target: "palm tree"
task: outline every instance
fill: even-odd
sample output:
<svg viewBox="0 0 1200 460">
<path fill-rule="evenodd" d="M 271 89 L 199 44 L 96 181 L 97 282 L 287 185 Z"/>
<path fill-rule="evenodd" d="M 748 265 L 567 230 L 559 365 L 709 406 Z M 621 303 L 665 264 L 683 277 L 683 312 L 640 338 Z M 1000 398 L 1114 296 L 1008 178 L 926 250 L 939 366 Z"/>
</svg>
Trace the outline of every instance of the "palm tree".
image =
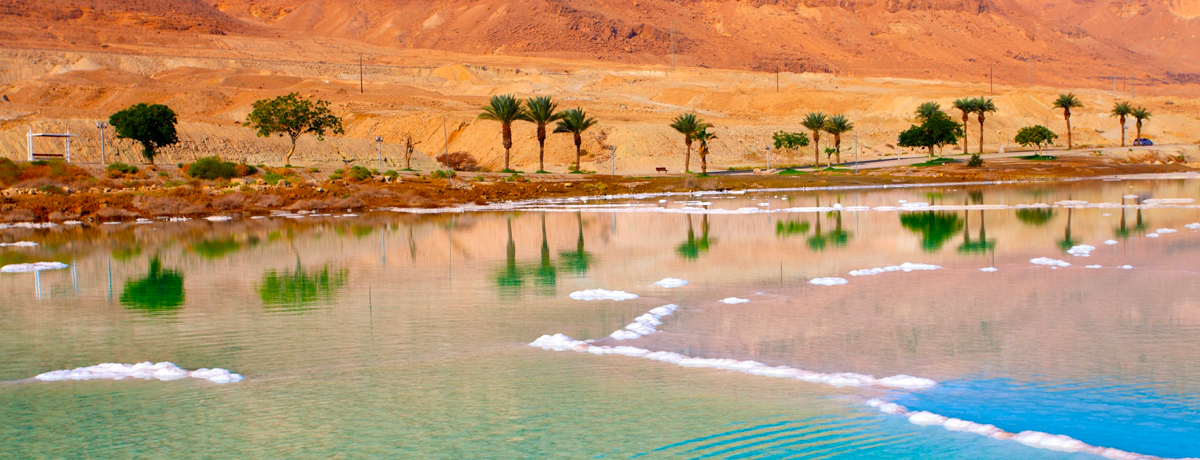
<svg viewBox="0 0 1200 460">
<path fill-rule="evenodd" d="M 916 114 L 919 121 L 924 122 L 939 113 L 944 113 L 938 103 L 930 101 L 921 104 L 916 111 Z"/>
<path fill-rule="evenodd" d="M 550 97 L 542 97 L 530 98 L 525 102 L 529 121 L 535 123 L 537 127 L 537 137 L 539 145 L 539 162 L 538 173 L 544 173 L 544 144 L 547 136 L 546 125 L 561 118 L 562 114 L 556 111 L 558 104 L 552 101 Z"/>
<path fill-rule="evenodd" d="M 834 136 L 836 156 L 837 156 L 837 163 L 841 164 L 840 157 L 840 149 L 841 135 L 854 129 L 854 125 L 843 115 L 840 114 L 829 117 L 826 121 L 824 131 Z"/>
<path fill-rule="evenodd" d="M 705 128 L 712 126 L 699 118 L 693 113 L 687 113 L 678 116 L 674 119 L 670 127 L 679 133 L 684 135 L 687 152 L 685 158 L 685 164 L 684 173 L 690 172 L 690 157 L 691 147 L 697 133 Z"/>
<path fill-rule="evenodd" d="M 1137 135 L 1135 141 L 1142 138 L 1142 134 L 1143 121 L 1151 118 L 1152 114 L 1144 107 L 1139 106 L 1133 110 L 1131 114 L 1136 120 L 1136 131 Z"/>
<path fill-rule="evenodd" d="M 576 158 L 575 171 L 580 172 L 580 164 L 582 136 L 582 132 L 595 125 L 597 122 L 595 118 L 589 118 L 586 113 L 582 108 L 577 108 L 563 111 L 562 115 L 557 123 L 554 133 L 571 133 L 574 137 L 574 143 L 576 150 Z"/>
<path fill-rule="evenodd" d="M 1121 128 L 1121 146 L 1126 147 L 1125 133 L 1126 117 L 1133 114 L 1133 109 L 1127 100 L 1115 103 L 1110 116 L 1118 117 Z"/>
<path fill-rule="evenodd" d="M 502 125 L 503 145 L 505 149 L 505 172 L 511 171 L 510 164 L 510 152 L 512 145 L 512 123 L 519 120 L 530 121 L 528 114 L 520 102 L 511 94 L 502 95 L 492 96 L 488 105 L 482 108 L 483 112 L 478 117 L 479 119 L 499 121 Z"/>
<path fill-rule="evenodd" d="M 1054 103 L 1053 108 L 1062 109 L 1064 118 L 1066 122 L 1068 138 L 1068 150 L 1073 149 L 1073 142 L 1071 124 L 1071 108 L 1083 108 L 1082 104 L 1074 94 L 1070 93 L 1066 93 L 1059 96 Z"/>
<path fill-rule="evenodd" d="M 820 134 L 825 128 L 828 116 L 821 112 L 809 112 L 801 122 L 801 125 L 812 131 L 813 135 L 814 153 L 815 157 L 814 168 L 819 168 L 820 160 L 819 162 L 820 152 L 819 144 L 820 138 Z"/>
<path fill-rule="evenodd" d="M 716 134 L 707 130 L 712 126 L 705 126 L 698 130 L 694 137 L 700 142 L 698 153 L 701 159 L 702 175 L 707 175 L 707 157 L 709 152 L 708 143 L 709 140 L 717 139 Z"/>
<path fill-rule="evenodd" d="M 996 112 L 997 108 L 991 99 L 980 97 L 975 99 L 974 103 L 975 107 L 975 111 L 980 127 L 979 153 L 982 154 L 983 150 L 984 128 L 983 128 L 987 113 Z"/>
<path fill-rule="evenodd" d="M 961 111 L 964 131 L 963 139 L 964 141 L 963 150 L 964 154 L 969 153 L 969 143 L 967 133 L 969 119 L 969 115 L 976 111 L 976 107 L 977 99 L 965 98 L 961 98 L 954 101 L 953 108 Z"/>
</svg>

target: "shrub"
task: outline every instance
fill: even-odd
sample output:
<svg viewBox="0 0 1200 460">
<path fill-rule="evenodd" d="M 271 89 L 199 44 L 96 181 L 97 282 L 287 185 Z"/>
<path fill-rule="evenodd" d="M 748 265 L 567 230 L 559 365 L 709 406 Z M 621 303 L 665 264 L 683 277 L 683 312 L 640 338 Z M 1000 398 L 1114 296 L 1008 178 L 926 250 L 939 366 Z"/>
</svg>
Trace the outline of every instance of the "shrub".
<svg viewBox="0 0 1200 460">
<path fill-rule="evenodd" d="M 235 167 L 235 171 L 239 177 L 249 176 L 257 173 L 258 171 L 256 167 L 244 163 L 242 164 L 237 164 Z"/>
<path fill-rule="evenodd" d="M 44 193 L 62 195 L 66 194 L 65 190 L 61 187 L 57 185 L 53 184 L 48 184 L 38 187 L 39 191 Z"/>
<path fill-rule="evenodd" d="M 364 167 L 360 166 L 354 166 L 349 170 L 347 175 L 349 180 L 360 181 L 369 180 L 372 176 L 371 171 Z"/>
<path fill-rule="evenodd" d="M 344 174 L 344 169 L 335 169 L 333 174 L 340 175 Z"/>
<path fill-rule="evenodd" d="M 338 174 L 336 173 L 329 176 L 328 175 L 328 179 L 332 181 L 335 180 L 339 180 L 343 178 L 342 174 Z"/>
<path fill-rule="evenodd" d="M 233 178 L 238 176 L 235 163 L 222 161 L 219 157 L 214 156 L 199 159 L 187 167 L 187 175 L 195 178 L 208 180 L 225 179 Z"/>
<path fill-rule="evenodd" d="M 968 167 L 979 167 L 983 165 L 983 160 L 980 154 L 973 154 L 967 164 Z"/>
<path fill-rule="evenodd" d="M 393 170 L 387 170 L 383 175 L 390 178 L 394 179 L 399 177 L 399 173 L 397 171 Z"/>
<path fill-rule="evenodd" d="M 452 170 L 439 170 L 432 172 L 431 177 L 436 179 L 439 178 L 451 178 L 456 176 L 456 172 Z"/>
<path fill-rule="evenodd" d="M 436 159 L 441 163 L 447 165 L 450 169 L 458 171 L 477 171 L 479 168 L 477 160 L 473 158 L 470 154 L 464 151 L 459 151 L 452 153 L 439 155 Z"/>
<path fill-rule="evenodd" d="M 110 176 L 128 174 L 135 174 L 139 171 L 137 167 L 120 162 L 110 164 L 106 168 L 106 170 Z"/>
<path fill-rule="evenodd" d="M 272 185 L 276 185 L 279 181 L 283 179 L 282 175 L 271 172 L 267 172 L 269 173 L 264 174 L 263 179 L 267 184 Z"/>
<path fill-rule="evenodd" d="M 7 158 L 0 158 L 0 184 L 7 185 L 17 182 L 20 176 L 20 167 L 13 161 Z"/>
</svg>

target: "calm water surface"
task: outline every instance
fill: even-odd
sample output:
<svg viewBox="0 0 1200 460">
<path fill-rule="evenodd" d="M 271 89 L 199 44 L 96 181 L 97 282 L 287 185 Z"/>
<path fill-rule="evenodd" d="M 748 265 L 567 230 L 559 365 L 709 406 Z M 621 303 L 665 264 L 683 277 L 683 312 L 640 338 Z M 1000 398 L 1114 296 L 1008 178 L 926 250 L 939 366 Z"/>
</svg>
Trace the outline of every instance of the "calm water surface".
<svg viewBox="0 0 1200 460">
<path fill-rule="evenodd" d="M 0 265 L 44 261 L 70 263 L 68 269 L 0 276 L 0 458 L 731 458 L 1076 459 L 1101 458 L 916 424 L 867 406 L 871 398 L 1004 429 L 1066 435 L 1089 444 L 1167 458 L 1200 457 L 1200 234 L 1186 226 L 1199 218 L 1200 180 L 1121 180 L 1042 185 L 752 193 L 574 202 L 499 211 L 417 215 L 384 211 L 350 217 L 273 218 L 0 230 L 0 242 L 34 241 L 38 248 L 0 247 Z M 853 372 L 881 377 L 904 374 L 936 380 L 939 385 L 921 390 L 833 386 L 627 357 L 549 351 L 527 345 L 547 333 L 617 345 L 608 335 L 664 303 L 680 306 L 653 335 L 619 344 L 698 357 L 747 360 L 826 373 Z M 109 362 L 171 361 L 186 369 L 220 367 L 245 375 L 245 381 L 221 385 L 197 379 L 42 382 L 29 379 L 39 373 Z M 577 301 L 568 294 L 595 287 L 639 294 L 629 301 Z M 851 276 L 850 271 L 908 263 L 938 264 L 939 270 Z M 691 282 L 670 290 L 652 284 L 669 276 Z M 1042 256 L 1072 264 L 1059 268 L 1029 263 Z M 845 277 L 845 285 L 811 285 L 819 277 Z M 1066 252 L 1082 244 L 1096 247 L 1087 258 Z M 729 296 L 750 301 L 731 305 L 717 302 Z"/>
</svg>

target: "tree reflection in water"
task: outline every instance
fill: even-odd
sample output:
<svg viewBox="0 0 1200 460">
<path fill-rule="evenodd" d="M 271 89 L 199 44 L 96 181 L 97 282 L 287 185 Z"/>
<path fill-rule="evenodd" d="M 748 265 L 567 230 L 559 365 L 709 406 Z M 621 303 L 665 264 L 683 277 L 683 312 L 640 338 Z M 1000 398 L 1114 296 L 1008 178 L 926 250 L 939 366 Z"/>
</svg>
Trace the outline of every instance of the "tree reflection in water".
<svg viewBox="0 0 1200 460">
<path fill-rule="evenodd" d="M 131 309 L 141 310 L 153 314 L 169 313 L 177 310 L 184 301 L 183 277 L 179 272 L 172 270 L 164 270 L 158 257 L 154 256 L 150 261 L 147 276 L 131 281 L 126 281 L 119 299 L 121 304 Z"/>
<path fill-rule="evenodd" d="M 902 214 L 900 218 L 901 225 L 908 230 L 921 234 L 922 238 L 921 245 L 923 250 L 927 252 L 937 252 L 949 240 L 965 227 L 962 220 L 956 213 L 941 211 L 926 211 Z"/>
<path fill-rule="evenodd" d="M 582 217 L 581 212 L 577 212 L 577 223 L 578 233 L 577 246 L 574 251 L 568 251 L 560 252 L 560 257 L 562 265 L 568 271 L 577 275 L 586 275 L 589 271 L 592 260 L 592 255 L 585 251 L 585 244 L 584 235 L 582 229 Z"/>
<path fill-rule="evenodd" d="M 310 310 L 319 303 L 332 303 L 337 291 L 346 284 L 347 270 L 331 271 L 327 265 L 318 270 L 307 271 L 303 267 L 298 259 L 295 269 L 282 271 L 270 270 L 265 272 L 257 289 L 265 308 L 272 311 L 293 312 L 302 312 Z"/>
<path fill-rule="evenodd" d="M 688 215 L 688 235 L 687 240 L 679 245 L 676 250 L 679 255 L 688 260 L 696 260 L 702 254 L 708 251 L 712 242 L 709 237 L 709 227 L 707 214 L 702 216 L 701 231 L 701 236 L 697 238 L 693 227 L 691 215 Z"/>
</svg>

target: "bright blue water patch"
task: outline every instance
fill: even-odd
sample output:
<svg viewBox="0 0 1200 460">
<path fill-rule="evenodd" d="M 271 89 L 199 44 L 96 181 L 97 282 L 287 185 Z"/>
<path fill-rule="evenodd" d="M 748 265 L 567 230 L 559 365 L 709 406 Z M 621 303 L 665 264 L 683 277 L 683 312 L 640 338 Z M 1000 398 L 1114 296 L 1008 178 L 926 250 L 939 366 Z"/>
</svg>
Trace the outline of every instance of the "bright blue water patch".
<svg viewBox="0 0 1200 460">
<path fill-rule="evenodd" d="M 1110 381 L 1070 382 L 1022 382 L 1005 378 L 944 381 L 936 387 L 918 392 L 899 394 L 890 400 L 916 411 L 924 411 L 984 424 L 991 424 L 1013 433 L 1029 430 L 1069 436 L 1092 445 L 1169 458 L 1198 457 L 1200 451 L 1200 394 L 1169 394 L 1159 385 L 1143 382 L 1134 383 Z"/>
</svg>

